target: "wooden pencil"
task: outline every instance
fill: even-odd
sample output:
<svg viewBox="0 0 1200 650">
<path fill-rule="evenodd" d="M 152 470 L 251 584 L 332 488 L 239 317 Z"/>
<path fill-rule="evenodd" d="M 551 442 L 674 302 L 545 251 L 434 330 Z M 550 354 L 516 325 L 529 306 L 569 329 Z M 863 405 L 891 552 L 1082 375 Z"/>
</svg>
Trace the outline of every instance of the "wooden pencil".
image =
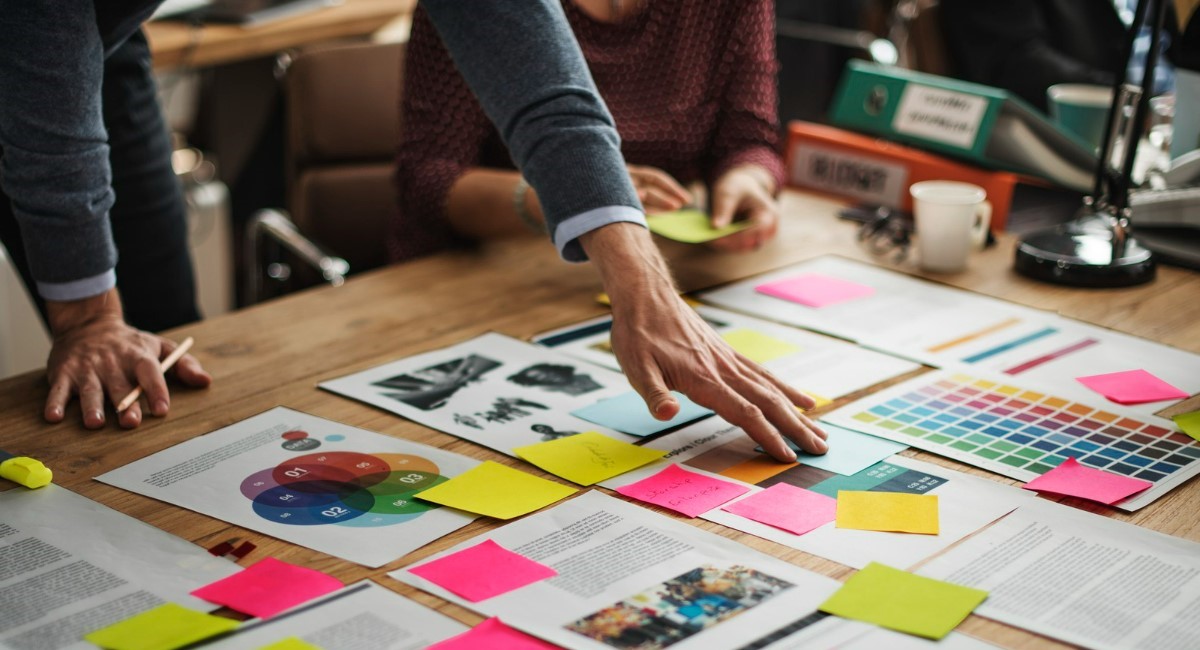
<svg viewBox="0 0 1200 650">
<path fill-rule="evenodd" d="M 183 342 L 178 345 L 174 351 L 160 362 L 160 370 L 164 373 L 170 369 L 191 347 L 195 341 L 192 337 L 187 337 Z M 115 408 L 118 413 L 122 412 L 131 406 L 142 394 L 142 387 L 139 385 L 132 390 Z"/>
</svg>

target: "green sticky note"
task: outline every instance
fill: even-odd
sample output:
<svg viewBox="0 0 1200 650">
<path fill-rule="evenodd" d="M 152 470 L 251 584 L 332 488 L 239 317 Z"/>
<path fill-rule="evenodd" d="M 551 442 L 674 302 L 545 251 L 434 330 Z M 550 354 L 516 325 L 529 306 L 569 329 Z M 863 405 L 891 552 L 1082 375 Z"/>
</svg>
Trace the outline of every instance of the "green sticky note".
<svg viewBox="0 0 1200 650">
<path fill-rule="evenodd" d="M 258 650 L 322 650 L 322 649 L 297 637 L 289 637 L 263 647 Z"/>
<path fill-rule="evenodd" d="M 709 216 L 698 210 L 686 209 L 668 213 L 647 215 L 647 223 L 651 231 L 663 237 L 677 241 L 694 244 L 706 242 L 730 235 L 750 227 L 751 223 L 747 221 L 734 222 L 724 228 L 716 229 L 711 226 Z"/>
<path fill-rule="evenodd" d="M 845 618 L 867 622 L 897 631 L 937 640 L 947 635 L 987 598 L 987 592 L 921 576 L 873 562 L 849 579 L 844 585 L 819 607 L 821 611 Z"/>
<path fill-rule="evenodd" d="M 761 364 L 800 352 L 801 348 L 791 343 L 750 329 L 738 328 L 721 333 L 722 338 L 736 351 L 756 363 Z"/>
<path fill-rule="evenodd" d="M 1195 412 L 1187 413 L 1174 416 L 1173 420 L 1178 427 L 1185 433 L 1194 439 L 1200 442 L 1200 410 Z"/>
<path fill-rule="evenodd" d="M 587 486 L 619 475 L 658 459 L 665 455 L 666 451 L 646 448 L 611 438 L 597 432 L 585 432 L 574 435 L 513 449 L 516 455 L 548 472 L 581 485 Z"/>
<path fill-rule="evenodd" d="M 485 461 L 478 466 L 429 489 L 415 494 L 417 498 L 462 510 L 501 519 L 509 519 L 523 515 L 549 505 L 575 493 L 576 489 L 490 461 Z"/>
<path fill-rule="evenodd" d="M 174 650 L 232 630 L 238 627 L 238 621 L 191 610 L 173 603 L 167 603 L 84 636 L 85 640 L 108 650 Z"/>
</svg>

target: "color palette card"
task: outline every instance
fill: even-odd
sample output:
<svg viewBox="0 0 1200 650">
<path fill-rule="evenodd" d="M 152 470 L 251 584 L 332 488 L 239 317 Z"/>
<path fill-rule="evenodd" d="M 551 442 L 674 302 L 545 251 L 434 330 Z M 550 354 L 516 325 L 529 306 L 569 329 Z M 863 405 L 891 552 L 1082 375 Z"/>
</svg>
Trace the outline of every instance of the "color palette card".
<svg viewBox="0 0 1200 650">
<path fill-rule="evenodd" d="M 657 235 L 680 242 L 695 244 L 708 242 L 749 228 L 752 224 L 748 221 L 738 221 L 721 228 L 712 227 L 710 217 L 702 211 L 693 209 L 683 209 L 672 212 L 647 215 L 646 219 L 649 229 Z"/>
<path fill-rule="evenodd" d="M 478 466 L 445 482 L 416 494 L 417 498 L 457 509 L 501 519 L 511 519 L 545 507 L 575 493 L 576 489 L 490 461 L 486 461 Z"/>
<path fill-rule="evenodd" d="M 1168 429 L 1170 423 L 1142 416 L 1119 406 L 1079 402 L 1015 384 L 1011 380 L 937 370 L 885 389 L 821 417 L 823 421 L 907 444 L 1028 482 L 1073 458 L 1084 466 L 1152 483 L 1152 487 L 1116 505 L 1130 512 L 1143 506 L 1200 472 L 1200 444 L 1185 433 Z"/>
<path fill-rule="evenodd" d="M 580 434 L 513 449 L 516 455 L 546 471 L 581 485 L 588 486 L 624 473 L 652 462 L 666 455 L 665 451 L 648 448 L 613 439 L 596 432 L 585 432 Z"/>
<path fill-rule="evenodd" d="M 1026 489 L 1082 498 L 1110 505 L 1153 486 L 1150 482 L 1107 472 L 1081 465 L 1073 458 L 1067 458 L 1061 465 L 1022 486 Z"/>
<path fill-rule="evenodd" d="M 1187 393 L 1156 376 L 1142 369 L 1080 377 L 1076 378 L 1079 382 L 1114 402 L 1121 404 L 1138 404 L 1169 400 L 1183 399 L 1189 397 Z"/>
<path fill-rule="evenodd" d="M 83 639 L 108 650 L 175 650 L 232 630 L 240 626 L 238 621 L 191 610 L 172 603 L 166 603 L 104 628 L 85 635 Z"/>
<path fill-rule="evenodd" d="M 818 607 L 821 611 L 845 618 L 867 622 L 890 629 L 936 640 L 945 637 L 987 598 L 988 592 L 920 576 L 875 562 L 851 576 L 844 586 Z"/>
<path fill-rule="evenodd" d="M 938 496 L 902 493 L 866 491 L 838 491 L 836 522 L 838 528 L 937 535 L 940 529 Z"/>
<path fill-rule="evenodd" d="M 835 520 L 838 501 L 827 496 L 783 483 L 777 483 L 738 501 L 723 506 L 722 510 L 799 535 L 802 535 Z"/>
<path fill-rule="evenodd" d="M 427 650 L 476 650 L 483 648 L 501 650 L 559 650 L 559 646 L 554 645 L 505 625 L 499 618 L 493 617 L 484 621 L 470 630 L 459 635 L 429 646 Z"/>
<path fill-rule="evenodd" d="M 721 505 L 749 491 L 749 487 L 686 470 L 675 464 L 671 464 L 661 471 L 640 481 L 619 487 L 615 491 L 634 499 L 661 506 L 691 517 L 695 517 Z"/>
<path fill-rule="evenodd" d="M 674 391 L 672 393 L 678 401 L 680 409 L 676 416 L 666 421 L 660 421 L 651 414 L 645 402 L 639 394 L 633 391 L 622 394 L 573 411 L 572 415 L 596 424 L 635 436 L 648 436 L 695 420 L 712 414 L 712 411 L 696 404 L 684 395 Z"/>
<path fill-rule="evenodd" d="M 344 586 L 338 579 L 315 570 L 290 564 L 273 558 L 266 558 L 238 573 L 195 590 L 192 595 L 255 617 L 265 619 L 319 596 L 336 591 Z"/>
<path fill-rule="evenodd" d="M 476 545 L 408 569 L 410 573 L 419 576 L 472 602 L 477 602 L 500 595 L 539 581 L 559 575 L 554 569 L 511 551 L 489 539 Z"/>
<path fill-rule="evenodd" d="M 847 280 L 816 273 L 812 273 L 756 285 L 755 291 L 762 294 L 786 300 L 809 307 L 818 308 L 855 300 L 873 295 L 876 290 L 872 287 Z"/>
</svg>

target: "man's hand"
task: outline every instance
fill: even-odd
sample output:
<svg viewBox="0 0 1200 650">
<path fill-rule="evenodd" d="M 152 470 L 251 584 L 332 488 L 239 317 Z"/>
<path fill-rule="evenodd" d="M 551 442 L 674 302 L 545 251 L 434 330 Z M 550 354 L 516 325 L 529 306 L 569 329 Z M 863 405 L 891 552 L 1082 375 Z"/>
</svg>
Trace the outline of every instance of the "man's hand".
<svg viewBox="0 0 1200 650">
<path fill-rule="evenodd" d="M 773 196 L 775 181 L 764 168 L 748 165 L 731 169 L 721 176 L 714 185 L 711 203 L 711 223 L 714 228 L 721 228 L 730 224 L 736 216 L 742 216 L 754 225 L 749 228 L 709 243 L 715 249 L 731 252 L 744 252 L 758 249 L 777 235 L 780 211 L 778 203 Z"/>
<path fill-rule="evenodd" d="M 581 236 L 581 243 L 598 268 L 613 305 L 612 347 L 624 372 L 657 420 L 668 420 L 678 412 L 679 404 L 669 391 L 677 390 L 742 429 L 775 459 L 789 463 L 797 458 L 784 442 L 783 437 L 790 438 L 808 453 L 826 452 L 825 433 L 794 407 L 813 408 L 814 400 L 789 386 L 730 348 L 678 295 L 666 265 L 645 228 L 627 222 L 605 226 Z"/>
<path fill-rule="evenodd" d="M 105 424 L 105 397 L 115 405 L 137 385 L 141 385 L 152 415 L 164 417 L 169 409 L 169 392 L 158 362 L 174 351 L 175 343 L 155 335 L 132 328 L 124 322 L 118 292 L 113 289 L 104 294 L 84 300 L 68 302 L 46 302 L 54 342 L 47 365 L 50 388 L 43 415 L 47 421 L 56 423 L 63 420 L 68 402 L 75 396 L 79 396 L 84 426 L 93 430 Z M 175 375 L 185 384 L 195 387 L 206 387 L 212 380 L 193 356 L 185 355 L 174 366 Z M 123 428 L 137 427 L 142 419 L 142 405 L 137 401 L 117 417 Z"/>
</svg>

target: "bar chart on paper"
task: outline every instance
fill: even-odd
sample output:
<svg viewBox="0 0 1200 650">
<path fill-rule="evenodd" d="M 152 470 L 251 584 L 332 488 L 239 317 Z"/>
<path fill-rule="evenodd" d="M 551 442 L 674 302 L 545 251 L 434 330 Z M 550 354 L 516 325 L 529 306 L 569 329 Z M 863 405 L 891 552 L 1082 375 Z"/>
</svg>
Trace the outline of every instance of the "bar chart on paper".
<svg viewBox="0 0 1200 650">
<path fill-rule="evenodd" d="M 1085 466 L 1149 481 L 1154 486 L 1115 505 L 1121 509 L 1133 512 L 1200 472 L 1200 443 L 1172 429 L 1168 421 L 1141 415 L 1123 407 L 1080 402 L 994 378 L 938 370 L 912 379 L 853 403 L 823 417 L 824 421 L 914 446 L 1024 481 L 1032 480 L 1072 457 Z"/>
</svg>

